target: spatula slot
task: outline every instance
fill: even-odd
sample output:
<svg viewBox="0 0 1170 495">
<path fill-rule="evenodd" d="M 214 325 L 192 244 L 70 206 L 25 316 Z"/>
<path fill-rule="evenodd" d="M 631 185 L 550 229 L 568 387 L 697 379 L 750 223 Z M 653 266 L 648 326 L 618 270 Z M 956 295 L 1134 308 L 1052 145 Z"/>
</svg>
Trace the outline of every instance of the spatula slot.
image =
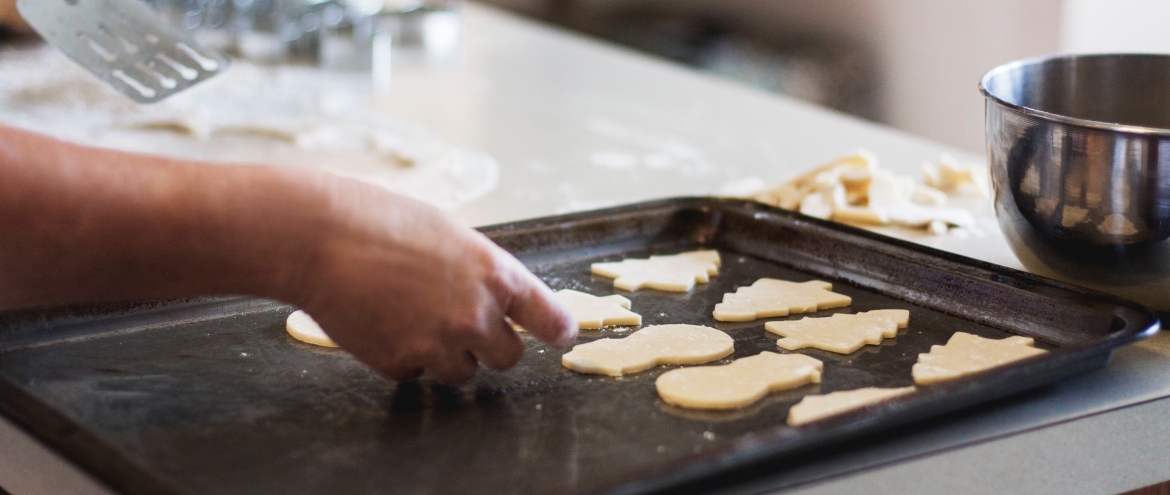
<svg viewBox="0 0 1170 495">
<path fill-rule="evenodd" d="M 212 58 L 202 55 L 185 43 L 179 41 L 175 46 L 203 68 L 205 71 L 216 71 L 219 67 L 219 63 Z"/>
<path fill-rule="evenodd" d="M 184 80 L 191 81 L 195 79 L 198 75 L 198 71 L 180 63 L 161 53 L 159 53 L 154 56 L 172 69 Z"/>
<path fill-rule="evenodd" d="M 16 0 L 16 5 L 23 18 L 46 40 L 86 69 L 131 99 L 140 103 L 152 103 L 221 72 L 230 64 L 229 60 L 216 52 L 200 48 L 185 32 L 167 24 L 141 0 L 58 0 L 63 3 L 46 0 Z"/>
<path fill-rule="evenodd" d="M 122 51 L 128 54 L 133 55 L 139 51 L 139 47 L 135 44 L 129 41 L 124 37 L 114 33 L 111 29 L 104 24 L 100 23 L 98 25 L 98 30 L 110 38 L 116 40 L 121 45 Z"/>
<path fill-rule="evenodd" d="M 139 61 L 134 66 L 142 72 L 156 79 L 161 87 L 167 89 L 174 89 L 177 85 L 177 81 L 173 78 L 167 76 L 155 69 L 152 65 L 148 65 Z"/>
<path fill-rule="evenodd" d="M 153 98 L 157 93 L 155 90 L 145 85 L 140 81 L 129 76 L 123 71 L 119 69 L 115 69 L 111 73 L 115 78 L 135 90 L 144 98 Z"/>
<path fill-rule="evenodd" d="M 115 53 L 93 39 L 86 34 L 78 31 L 77 36 L 80 41 L 87 46 L 96 54 L 108 63 L 116 61 L 118 57 Z"/>
</svg>

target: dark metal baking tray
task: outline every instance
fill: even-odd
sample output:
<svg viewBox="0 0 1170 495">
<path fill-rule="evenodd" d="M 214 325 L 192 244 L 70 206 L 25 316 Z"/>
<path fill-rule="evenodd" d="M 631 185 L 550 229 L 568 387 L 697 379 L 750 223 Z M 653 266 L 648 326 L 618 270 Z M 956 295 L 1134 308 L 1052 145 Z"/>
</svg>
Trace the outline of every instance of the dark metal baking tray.
<svg viewBox="0 0 1170 495">
<path fill-rule="evenodd" d="M 681 198 L 484 228 L 484 232 L 521 259 L 553 288 L 612 294 L 612 281 L 589 275 L 590 262 L 703 248 L 718 248 L 724 261 L 720 274 L 686 294 L 641 291 L 627 295 L 647 325 L 680 322 L 713 325 L 736 339 L 735 358 L 778 349 L 761 322 L 729 324 L 714 323 L 710 313 L 723 294 L 762 277 L 829 280 L 854 300 L 853 306 L 816 315 L 884 308 L 910 309 L 910 325 L 895 338 L 846 356 L 814 350 L 800 351 L 824 361 L 823 383 L 776 394 L 739 412 L 700 412 L 677 409 L 658 401 L 652 382 L 670 366 L 618 378 L 575 374 L 560 367 L 561 351 L 527 338 L 528 351 L 518 367 L 504 372 L 481 371 L 472 382 L 457 388 L 439 386 L 427 379 L 397 384 L 368 370 L 341 351 L 316 348 L 293 341 L 282 330 L 290 306 L 253 298 L 227 298 L 0 313 L 0 412 L 115 489 L 130 494 L 632 493 L 716 486 L 752 469 L 781 470 L 786 462 L 816 452 L 850 448 L 846 441 L 1023 391 L 1105 365 L 1113 349 L 1157 332 L 1157 317 L 1136 304 L 1015 271 L 753 203 L 705 198 Z M 801 428 L 786 426 L 787 409 L 804 395 L 870 386 L 907 387 L 916 357 L 957 330 L 998 339 L 1013 334 L 1030 336 L 1051 353 L 969 378 L 928 387 L 891 402 Z M 623 335 L 616 330 L 584 331 L 580 341 Z"/>
</svg>

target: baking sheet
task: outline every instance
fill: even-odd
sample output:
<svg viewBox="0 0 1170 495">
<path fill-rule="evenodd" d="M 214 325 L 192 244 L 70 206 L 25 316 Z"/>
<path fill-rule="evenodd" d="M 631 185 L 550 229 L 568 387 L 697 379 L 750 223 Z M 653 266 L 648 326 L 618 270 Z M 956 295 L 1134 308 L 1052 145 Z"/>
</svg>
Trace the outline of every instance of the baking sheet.
<svg viewBox="0 0 1170 495">
<path fill-rule="evenodd" d="M 719 248 L 724 260 L 720 274 L 686 295 L 644 290 L 627 294 L 646 325 L 681 322 L 716 326 L 736 338 L 736 353 L 720 362 L 777 348 L 764 322 L 807 315 L 730 324 L 713 322 L 710 311 L 723 294 L 762 277 L 830 280 L 855 302 L 848 308 L 818 312 L 815 316 L 889 308 L 910 309 L 911 322 L 897 337 L 846 356 L 815 350 L 798 351 L 825 361 L 823 383 L 776 394 L 742 411 L 689 412 L 658 401 L 652 382 L 672 365 L 620 378 L 575 374 L 559 366 L 561 351 L 526 337 L 529 350 L 517 368 L 503 372 L 483 371 L 463 387 L 443 387 L 426 379 L 398 384 L 374 374 L 341 351 L 311 347 L 286 337 L 282 323 L 292 308 L 273 301 L 234 298 L 0 313 L 0 411 L 118 490 L 128 493 L 629 493 L 725 485 L 755 470 L 779 470 L 798 455 L 848 448 L 848 440 L 1002 397 L 1106 364 L 1112 349 L 1155 332 L 1158 320 L 1144 308 L 1024 274 L 748 202 L 699 198 L 671 200 L 486 228 L 487 234 L 515 253 L 554 289 L 570 288 L 601 295 L 613 293 L 612 281 L 588 274 L 590 262 L 703 248 Z M 802 428 L 786 427 L 787 409 L 804 395 L 871 386 L 907 386 L 917 354 L 945 341 L 957 330 L 998 339 L 1013 334 L 1032 336 L 1051 354 L 976 377 L 925 388 L 889 403 Z M 612 330 L 584 331 L 579 342 L 629 334 Z"/>
</svg>

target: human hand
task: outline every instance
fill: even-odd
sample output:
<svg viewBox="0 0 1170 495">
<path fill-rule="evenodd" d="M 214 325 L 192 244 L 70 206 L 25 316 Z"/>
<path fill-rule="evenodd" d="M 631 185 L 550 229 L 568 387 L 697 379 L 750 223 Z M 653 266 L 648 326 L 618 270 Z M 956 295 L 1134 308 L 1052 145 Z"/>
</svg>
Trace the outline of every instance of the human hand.
<svg viewBox="0 0 1170 495">
<path fill-rule="evenodd" d="M 87 147 L 0 125 L 0 233 L 0 309 L 86 302 L 174 298 L 222 294 L 249 294 L 289 301 L 304 308 L 333 340 L 363 362 L 397 380 L 414 377 L 426 369 L 442 382 L 457 383 L 472 377 L 480 362 L 497 370 L 513 366 L 524 352 L 522 341 L 504 320 L 507 315 L 542 341 L 564 346 L 576 338 L 576 324 L 550 290 L 516 260 L 481 234 L 456 224 L 436 208 L 377 187 L 319 171 L 255 165 L 215 165 Z"/>
<path fill-rule="evenodd" d="M 364 363 L 397 380 L 411 379 L 427 369 L 441 382 L 453 384 L 465 381 L 475 373 L 480 362 L 493 369 L 506 369 L 518 363 L 525 345 L 504 318 L 509 317 L 537 338 L 554 345 L 567 345 L 575 339 L 578 328 L 567 310 L 553 296 L 551 290 L 508 253 L 477 232 L 459 225 L 430 205 L 354 181 L 337 179 L 330 191 L 334 219 L 310 265 L 287 298 L 304 308 L 334 341 Z"/>
<path fill-rule="evenodd" d="M 15 0 L 0 0 L 0 28 L 7 28 L 19 33 L 28 33 L 32 31 L 20 15 L 16 8 L 16 4 Z"/>
</svg>

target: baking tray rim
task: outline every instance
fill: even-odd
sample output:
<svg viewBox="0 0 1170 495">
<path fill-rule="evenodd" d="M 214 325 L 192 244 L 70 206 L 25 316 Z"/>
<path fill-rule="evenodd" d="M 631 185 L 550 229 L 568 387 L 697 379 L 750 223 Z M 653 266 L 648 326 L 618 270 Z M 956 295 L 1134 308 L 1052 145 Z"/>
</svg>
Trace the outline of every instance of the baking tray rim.
<svg viewBox="0 0 1170 495">
<path fill-rule="evenodd" d="M 1157 313 L 1135 301 L 1104 292 L 1001 265 L 882 234 L 844 223 L 821 219 L 752 200 L 732 197 L 704 196 L 677 196 L 572 213 L 542 216 L 513 222 L 503 222 L 475 228 L 490 238 L 494 235 L 516 235 L 520 229 L 533 230 L 575 222 L 596 220 L 596 217 L 637 212 L 641 210 L 687 207 L 698 209 L 733 206 L 756 209 L 768 214 L 789 218 L 798 223 L 805 223 L 851 236 L 860 237 L 879 245 L 884 245 L 888 251 L 906 251 L 929 257 L 942 259 L 953 264 L 969 266 L 986 272 L 996 272 L 1039 285 L 1043 285 L 1120 306 L 1141 313 L 1154 322 L 1151 326 L 1136 333 L 1136 341 L 1154 336 L 1160 329 L 1160 320 Z"/>
<path fill-rule="evenodd" d="M 1116 347 L 1154 336 L 1161 327 L 1155 312 L 1128 300 L 1007 267 L 905 241 L 844 224 L 822 220 L 748 200 L 710 197 L 676 197 L 623 205 L 608 208 L 495 224 L 476 228 L 490 238 L 552 228 L 565 228 L 576 222 L 597 221 L 603 217 L 665 209 L 682 210 L 745 207 L 851 236 L 861 237 L 896 254 L 899 250 L 989 272 L 1002 274 L 1120 306 L 1147 322 L 1112 332 L 1094 342 L 1066 347 L 1067 351 L 1051 356 L 1037 356 L 989 371 L 936 385 L 922 387 L 915 393 L 800 427 L 806 434 L 795 446 L 776 435 L 776 430 L 680 460 L 647 477 L 622 481 L 602 491 L 606 493 L 635 493 L 660 491 L 714 478 L 729 471 L 765 461 L 837 446 L 845 442 L 970 407 L 993 399 L 963 399 L 988 377 L 1027 378 L 1036 363 L 1047 363 L 1048 369 L 1072 362 L 1100 362 L 1103 367 Z M 177 483 L 126 455 L 94 433 L 4 378 L 0 380 L 0 400 L 0 414 L 104 485 L 128 493 L 191 493 Z M 907 413 L 898 420 L 879 423 L 867 420 L 874 409 Z M 206 299 L 214 305 L 238 301 L 237 297 Z M 953 407 L 937 407 L 938 400 L 951 398 Z M 1042 385 L 1028 385 L 998 397 L 1003 397 Z M 15 409 L 8 399 L 21 403 Z"/>
<path fill-rule="evenodd" d="M 1107 303 L 1124 310 L 1124 314 L 1113 313 L 1114 318 L 1127 321 L 1126 327 L 1089 342 L 1062 347 L 1063 352 L 1032 357 L 982 372 L 928 386 L 919 386 L 916 392 L 799 427 L 801 431 L 812 432 L 795 446 L 780 443 L 765 434 L 751 440 L 750 452 L 735 443 L 687 458 L 673 469 L 648 479 L 629 480 L 603 492 L 612 494 L 654 492 L 681 486 L 726 472 L 728 464 L 752 464 L 837 445 L 849 440 L 871 435 L 1030 390 L 1058 380 L 1037 380 L 1032 376 L 1036 369 L 1052 371 L 1068 364 L 1100 362 L 1100 365 L 1084 364 L 1085 368 L 1068 376 L 1103 367 L 1117 347 L 1152 337 L 1160 331 L 1160 319 L 1154 311 L 1131 300 L 1023 271 L 873 232 L 862 228 L 809 216 L 747 199 L 722 197 L 679 196 L 567 214 L 545 216 L 521 221 L 483 226 L 478 229 L 488 236 L 517 235 L 529 231 L 568 226 L 576 222 L 591 222 L 599 219 L 657 209 L 682 209 L 711 210 L 718 208 L 745 208 L 789 219 L 796 225 L 803 223 L 847 235 L 865 239 L 883 248 L 886 254 L 914 253 L 919 256 L 944 260 L 954 265 L 965 266 L 989 273 L 1006 275 L 1039 286 L 1044 286 Z M 998 382 L 1008 382 L 1010 378 L 1044 383 L 1022 386 L 1015 390 L 989 399 L 965 398 L 971 391 L 987 387 L 981 384 L 990 378 Z M 899 420 L 876 424 L 858 424 L 857 419 L 868 420 L 875 409 L 911 412 Z M 930 407 L 945 399 L 954 399 L 951 407 Z M 833 434 L 842 424 L 852 431 Z M 1128 317 L 1138 318 L 1140 323 L 1133 324 Z M 1013 290 L 1033 292 L 1027 289 L 1009 287 Z M 968 278 L 976 278 L 969 274 L 956 274 Z M 769 451 L 768 445 L 776 447 L 776 452 Z M 726 457 L 739 457 L 729 463 Z M 827 440 L 829 445 L 816 445 Z"/>
</svg>

